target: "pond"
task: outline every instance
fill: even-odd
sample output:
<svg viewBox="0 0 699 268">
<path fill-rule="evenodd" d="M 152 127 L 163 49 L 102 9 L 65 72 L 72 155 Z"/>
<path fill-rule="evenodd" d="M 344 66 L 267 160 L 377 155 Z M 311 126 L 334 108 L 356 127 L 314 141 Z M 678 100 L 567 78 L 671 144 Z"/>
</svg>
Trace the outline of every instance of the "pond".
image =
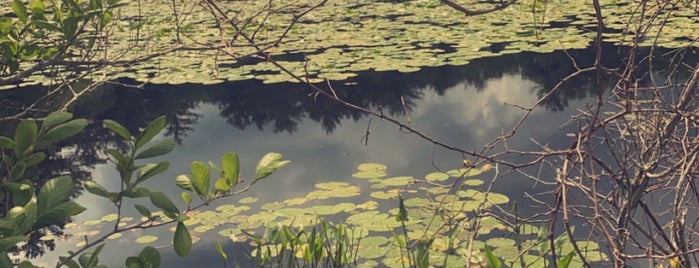
<svg viewBox="0 0 699 268">
<path fill-rule="evenodd" d="M 160 115 L 166 115 L 168 121 L 165 136 L 173 137 L 178 144 L 173 153 L 155 160 L 168 160 L 171 164 L 169 171 L 146 183 L 150 187 L 178 197 L 181 191 L 173 182 L 176 175 L 189 173 L 189 164 L 194 160 L 219 162 L 222 154 L 232 151 L 240 154 L 242 176 L 252 176 L 257 159 L 268 152 L 279 152 L 291 163 L 244 194 L 215 203 L 204 209 L 212 211 L 225 203 L 251 207 L 251 214 L 263 206 L 305 196 L 323 182 L 346 182 L 352 185 L 363 185 L 360 195 L 346 199 L 329 199 L 307 204 L 333 205 L 342 202 L 362 203 L 372 199 L 372 190 L 365 180 L 352 177 L 361 163 L 379 163 L 387 166 L 389 176 L 412 176 L 418 178 L 434 172 L 444 172 L 461 166 L 463 156 L 401 131 L 394 125 L 310 95 L 301 85 L 284 83 L 266 85 L 256 81 L 241 81 L 206 86 L 194 84 L 173 85 L 147 85 L 142 89 L 106 85 L 78 102 L 71 110 L 79 118 L 87 118 L 91 123 L 83 134 L 62 144 L 64 148 L 46 167 L 45 174 L 71 173 L 80 180 L 92 179 L 111 189 L 118 189 L 118 176 L 112 164 L 106 162 L 105 148 L 119 144 L 100 124 L 103 119 L 114 119 L 133 131 Z M 469 65 L 428 68 L 409 74 L 394 72 L 363 72 L 354 78 L 336 83 L 338 92 L 345 100 L 381 111 L 406 121 L 438 140 L 460 147 L 477 150 L 517 122 L 524 112 L 514 105 L 527 106 L 533 103 L 549 88 L 574 70 L 568 57 L 561 51 L 547 54 L 523 53 L 474 60 Z M 235 257 L 233 262 L 246 263 L 245 247 L 217 234 L 233 224 L 223 224 L 195 235 L 202 239 L 195 244 L 191 256 L 181 259 L 169 246 L 172 232 L 164 228 L 128 233 L 111 241 L 105 249 L 109 253 L 101 256 L 102 261 L 112 265 L 123 265 L 124 256 L 137 255 L 143 245 L 134 246 L 134 240 L 145 235 L 154 235 L 157 240 L 146 244 L 160 248 L 164 260 L 163 267 L 191 267 L 195 265 L 222 265 L 213 244 L 218 240 Z M 536 148 L 534 141 L 556 148 L 571 142 L 562 125 L 570 119 L 571 111 L 584 106 L 595 91 L 591 77 L 581 76 L 532 113 L 527 124 L 509 142 L 509 147 L 525 151 Z M 47 253 L 39 259 L 51 264 L 56 258 L 97 234 L 109 221 L 99 218 L 116 212 L 112 203 L 88 193 L 81 193 L 78 202 L 89 208 L 75 219 L 67 233 L 74 233 L 73 237 L 57 239 L 56 251 Z M 491 191 L 504 194 L 517 203 L 523 215 L 539 212 L 523 193 L 537 193 L 547 189 L 514 173 L 498 179 Z M 6 114 L 11 114 L 40 94 L 41 89 L 24 88 L 2 92 Z M 592 49 L 568 51 L 581 62 L 591 58 Z M 382 201 L 390 209 L 398 206 L 394 198 Z M 618 48 L 605 44 L 605 53 L 616 53 Z M 484 173 L 478 178 L 487 181 L 492 180 L 493 174 Z M 348 216 L 334 215 L 331 220 L 342 222 Z M 129 216 L 138 218 L 136 211 L 129 211 Z M 186 207 L 182 200 L 176 200 L 178 206 Z"/>
</svg>

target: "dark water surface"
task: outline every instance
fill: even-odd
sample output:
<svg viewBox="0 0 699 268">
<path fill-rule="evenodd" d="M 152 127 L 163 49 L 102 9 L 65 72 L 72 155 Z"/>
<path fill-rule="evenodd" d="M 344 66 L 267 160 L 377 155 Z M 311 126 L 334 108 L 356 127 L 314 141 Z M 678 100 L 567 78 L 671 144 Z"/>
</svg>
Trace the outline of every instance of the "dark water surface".
<svg viewBox="0 0 699 268">
<path fill-rule="evenodd" d="M 248 196 L 259 198 L 258 205 L 304 195 L 313 189 L 316 183 L 326 181 L 356 181 L 351 176 L 359 163 L 376 162 L 387 165 L 389 176 L 405 175 L 419 177 L 439 169 L 447 170 L 459 167 L 463 157 L 458 153 L 447 151 L 417 137 L 403 132 L 393 125 L 309 95 L 308 91 L 298 84 L 280 84 L 266 85 L 253 81 L 206 86 L 198 85 L 147 85 L 144 90 L 110 85 L 83 99 L 71 111 L 78 117 L 87 118 L 93 123 L 80 138 L 65 142 L 63 151 L 44 165 L 45 169 L 38 172 L 48 179 L 48 174 L 69 173 L 82 180 L 92 178 L 108 188 L 118 189 L 118 176 L 112 165 L 106 163 L 104 148 L 121 144 L 110 133 L 101 127 L 101 119 L 112 119 L 122 123 L 133 132 L 163 113 L 168 118 L 167 135 L 175 138 L 178 144 L 174 152 L 157 160 L 171 161 L 171 170 L 149 181 L 148 186 L 177 197 L 181 190 L 174 185 L 175 175 L 188 173 L 189 164 L 194 160 L 219 162 L 222 154 L 231 150 L 240 154 L 243 176 L 252 176 L 258 159 L 267 152 L 278 152 L 293 163 L 258 184 L 249 192 L 216 204 L 231 203 Z M 466 66 L 431 68 L 410 74 L 368 72 L 348 81 L 335 83 L 338 94 L 350 102 L 375 109 L 410 122 L 418 129 L 445 143 L 464 148 L 477 150 L 517 122 L 523 113 L 519 108 L 505 104 L 529 106 L 564 76 L 574 71 L 567 56 L 562 51 L 550 54 L 525 53 L 477 60 Z M 565 88 L 545 101 L 543 107 L 534 110 L 524 127 L 508 143 L 511 149 L 525 150 L 537 148 L 532 139 L 555 148 L 567 145 L 570 140 L 559 127 L 596 91 L 592 78 L 583 76 L 570 81 Z M 213 245 L 215 239 L 226 240 L 214 235 L 196 243 L 190 257 L 182 259 L 176 256 L 168 244 L 173 235 L 165 228 L 143 231 L 136 234 L 164 234 L 154 245 L 160 245 L 164 260 L 163 267 L 191 267 L 204 264 L 222 267 Z M 541 191 L 529 181 L 517 176 L 508 176 L 496 182 L 494 191 L 508 195 L 528 214 L 536 212 L 522 193 Z M 101 259 L 109 265 L 123 266 L 124 257 L 137 254 L 144 245 L 133 244 L 134 235 L 128 234 L 122 238 L 109 241 Z M 116 212 L 112 204 L 90 194 L 82 194 L 77 201 L 89 209 L 74 219 L 78 223 Z M 18 91 L 1 92 L 4 116 L 15 112 L 42 92 Z M 58 242 L 57 251 L 48 253 L 35 264 L 54 263 L 58 255 L 74 249 L 80 238 L 75 237 L 67 242 Z M 568 52 L 582 62 L 591 58 L 591 50 Z M 3 120 L 5 132 L 10 129 L 9 122 Z M 364 137 L 368 127 L 371 131 L 367 142 Z M 173 198 L 183 207 L 179 198 Z M 232 246 L 225 244 L 230 252 Z"/>
</svg>

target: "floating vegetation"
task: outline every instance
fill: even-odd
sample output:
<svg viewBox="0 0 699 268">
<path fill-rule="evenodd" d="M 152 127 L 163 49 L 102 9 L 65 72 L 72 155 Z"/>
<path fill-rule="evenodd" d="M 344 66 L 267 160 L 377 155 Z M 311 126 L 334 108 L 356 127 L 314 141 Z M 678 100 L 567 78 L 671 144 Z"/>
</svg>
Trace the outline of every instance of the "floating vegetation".
<svg viewBox="0 0 699 268">
<path fill-rule="evenodd" d="M 436 1 L 405 1 L 401 2 L 348 0 L 330 2 L 306 15 L 291 29 L 280 46 L 269 51 L 271 57 L 276 59 L 285 68 L 314 82 L 328 80 L 342 80 L 355 76 L 362 70 L 414 72 L 426 67 L 449 65 L 463 65 L 474 59 L 521 52 L 549 53 L 556 50 L 585 48 L 590 45 L 595 35 L 596 21 L 591 1 L 578 0 L 558 1 L 532 10 L 533 1 L 519 1 L 506 9 L 493 13 L 468 17 Z M 162 15 L 162 8 L 173 3 L 165 0 L 143 2 L 127 1 L 114 19 L 114 28 L 110 33 L 110 50 L 105 51 L 107 58 L 132 59 L 169 50 L 176 44 L 189 49 L 181 49 L 147 61 L 129 66 L 127 70 L 115 67 L 106 67 L 106 73 L 117 77 L 128 77 L 139 81 L 162 84 L 202 83 L 207 84 L 254 79 L 269 83 L 297 81 L 268 63 L 247 58 L 234 59 L 212 48 L 208 49 L 201 44 L 218 44 L 236 33 L 234 29 L 229 29 L 221 36 L 211 15 L 199 5 L 191 5 L 180 17 L 186 19 L 177 24 L 184 26 L 178 35 L 171 17 Z M 652 27 L 645 35 L 656 37 L 643 39 L 641 45 L 648 46 L 655 44 L 662 47 L 675 48 L 686 46 L 699 37 L 698 18 L 691 9 L 678 4 L 664 26 Z M 628 0 L 604 0 L 602 4 L 605 26 L 608 30 L 603 41 L 621 44 L 629 43 L 631 37 L 622 35 L 633 15 L 635 2 Z M 254 41 L 261 43 L 270 42 L 281 36 L 293 13 L 300 12 L 318 1 L 308 0 L 284 0 L 277 4 L 285 7 L 285 12 L 265 17 L 265 23 Z M 261 4 L 245 2 L 227 4 L 224 11 L 242 16 L 255 13 Z M 255 51 L 244 43 L 227 52 L 243 55 L 251 54 Z M 49 84 L 51 79 L 36 74 L 24 84 Z M 135 27 L 133 18 L 139 18 L 140 27 Z M 6 13 L 11 9 L 0 6 L 0 12 Z"/>
<path fill-rule="evenodd" d="M 467 263 L 484 264 L 482 248 L 487 244 L 495 255 L 505 260 L 508 266 L 517 267 L 523 263 L 530 267 L 543 265 L 542 256 L 549 252 L 541 243 L 549 244 L 548 240 L 539 240 L 541 229 L 531 224 L 519 224 L 517 231 L 494 217 L 488 216 L 476 217 L 473 211 L 509 203 L 509 198 L 504 194 L 482 191 L 480 187 L 486 182 L 480 177 L 487 169 L 465 168 L 451 170 L 447 172 L 433 172 L 422 177 L 398 176 L 389 177 L 387 166 L 375 163 L 359 164 L 354 180 L 317 183 L 314 190 L 305 195 L 249 207 L 256 202 L 257 198 L 243 198 L 245 205 L 233 204 L 223 204 L 206 211 L 189 211 L 185 223 L 190 228 L 193 240 L 199 240 L 201 236 L 215 235 L 218 239 L 228 239 L 233 242 L 249 244 L 256 248 L 250 255 L 269 253 L 272 259 L 293 256 L 300 259 L 308 257 L 298 252 L 307 246 L 310 236 L 342 229 L 345 235 L 352 234 L 351 239 L 343 240 L 349 246 L 356 248 L 357 267 L 374 267 L 382 265 L 391 267 L 407 265 L 401 254 L 402 247 L 397 242 L 396 234 L 406 234 L 403 238 L 414 242 L 430 238 L 430 263 L 443 263 L 447 260 L 448 267 L 464 267 Z M 85 221 L 82 226 L 71 224 L 66 229 L 78 231 L 73 235 L 79 237 L 98 234 L 93 228 L 107 221 L 111 221 L 114 216 L 108 215 L 97 220 Z M 599 244 L 581 239 L 576 243 L 583 251 L 590 254 L 588 261 L 607 261 L 607 256 L 599 251 Z M 556 243 L 558 253 L 566 254 L 573 249 L 565 234 L 561 234 Z M 158 242 L 158 237 L 151 235 L 135 237 L 136 242 L 142 244 Z M 437 185 L 435 181 L 447 184 L 461 181 L 463 186 L 459 190 Z M 289 236 L 282 244 L 281 235 L 292 236 L 298 247 L 289 247 Z M 581 264 L 578 256 L 574 256 L 572 265 Z M 338 219 L 341 224 L 333 224 L 327 219 Z M 163 213 L 152 213 L 165 220 Z M 121 238 L 113 234 L 110 239 Z"/>
</svg>

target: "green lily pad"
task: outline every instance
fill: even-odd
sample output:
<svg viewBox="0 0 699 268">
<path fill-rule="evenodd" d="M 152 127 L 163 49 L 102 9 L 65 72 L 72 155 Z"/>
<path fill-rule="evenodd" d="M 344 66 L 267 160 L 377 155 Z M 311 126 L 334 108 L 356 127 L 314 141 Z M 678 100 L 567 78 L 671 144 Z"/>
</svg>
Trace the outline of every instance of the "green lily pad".
<svg viewBox="0 0 699 268">
<path fill-rule="evenodd" d="M 146 244 L 154 242 L 158 240 L 158 237 L 156 236 L 150 235 L 147 235 L 139 237 L 134 241 L 138 244 Z"/>
</svg>

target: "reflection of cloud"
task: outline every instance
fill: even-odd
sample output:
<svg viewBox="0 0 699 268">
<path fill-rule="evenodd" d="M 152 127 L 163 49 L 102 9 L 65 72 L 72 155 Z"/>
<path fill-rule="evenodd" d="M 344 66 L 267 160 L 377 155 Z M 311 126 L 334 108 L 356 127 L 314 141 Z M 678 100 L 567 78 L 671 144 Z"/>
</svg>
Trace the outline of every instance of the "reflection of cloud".
<svg viewBox="0 0 699 268">
<path fill-rule="evenodd" d="M 476 146 L 481 146 L 503 130 L 508 130 L 523 114 L 522 110 L 505 104 L 512 104 L 526 107 L 534 103 L 537 99 L 536 95 L 531 94 L 531 90 L 536 84 L 517 75 L 505 75 L 499 78 L 487 80 L 482 91 L 477 92 L 475 87 L 467 85 L 458 86 L 449 90 L 442 96 L 431 95 L 423 99 L 424 103 L 414 111 L 414 115 L 424 114 L 431 110 L 442 109 L 451 117 L 440 120 L 451 120 L 456 119 L 453 123 L 460 126 L 466 127 L 474 133 L 473 137 L 477 139 Z"/>
</svg>

